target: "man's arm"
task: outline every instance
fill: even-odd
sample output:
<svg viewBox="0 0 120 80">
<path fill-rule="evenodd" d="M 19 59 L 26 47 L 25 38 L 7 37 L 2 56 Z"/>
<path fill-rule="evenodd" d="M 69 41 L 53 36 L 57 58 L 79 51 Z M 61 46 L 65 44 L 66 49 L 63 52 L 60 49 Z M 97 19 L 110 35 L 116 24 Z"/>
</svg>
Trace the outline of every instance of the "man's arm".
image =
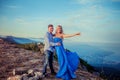
<svg viewBox="0 0 120 80">
<path fill-rule="evenodd" d="M 50 41 L 48 33 L 46 33 L 45 37 L 45 41 L 48 45 L 53 46 L 57 46 L 58 44 L 59 43 L 55 43 Z"/>
</svg>

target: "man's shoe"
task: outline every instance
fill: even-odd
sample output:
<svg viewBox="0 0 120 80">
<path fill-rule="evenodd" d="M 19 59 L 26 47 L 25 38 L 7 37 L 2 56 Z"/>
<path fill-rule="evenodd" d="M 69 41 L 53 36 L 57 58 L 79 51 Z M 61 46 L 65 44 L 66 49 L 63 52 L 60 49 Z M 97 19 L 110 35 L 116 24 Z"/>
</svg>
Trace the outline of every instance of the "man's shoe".
<svg viewBox="0 0 120 80">
<path fill-rule="evenodd" d="M 40 76 L 43 78 L 47 76 L 47 73 L 45 73 Z"/>
<path fill-rule="evenodd" d="M 55 72 L 51 72 L 52 75 L 56 75 L 58 73 Z"/>
</svg>

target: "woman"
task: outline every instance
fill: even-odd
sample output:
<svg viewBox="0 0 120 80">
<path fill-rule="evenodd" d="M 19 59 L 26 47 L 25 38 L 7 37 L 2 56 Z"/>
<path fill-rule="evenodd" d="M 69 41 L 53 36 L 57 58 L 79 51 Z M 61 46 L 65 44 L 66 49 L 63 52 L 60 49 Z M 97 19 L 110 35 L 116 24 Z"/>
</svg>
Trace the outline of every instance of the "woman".
<svg viewBox="0 0 120 80">
<path fill-rule="evenodd" d="M 58 25 L 55 33 L 54 42 L 59 42 L 62 44 L 59 46 L 55 46 L 56 53 L 58 58 L 59 68 L 59 70 L 56 76 L 57 78 L 61 78 L 65 80 L 69 80 L 73 78 L 76 78 L 76 75 L 73 73 L 75 72 L 77 68 L 79 63 L 79 59 L 78 55 L 74 52 L 73 54 L 73 52 L 69 52 L 64 49 L 63 43 L 62 43 L 64 38 L 72 37 L 75 36 L 80 35 L 80 33 L 72 34 L 65 34 L 64 35 L 63 30 L 61 25 Z"/>
</svg>

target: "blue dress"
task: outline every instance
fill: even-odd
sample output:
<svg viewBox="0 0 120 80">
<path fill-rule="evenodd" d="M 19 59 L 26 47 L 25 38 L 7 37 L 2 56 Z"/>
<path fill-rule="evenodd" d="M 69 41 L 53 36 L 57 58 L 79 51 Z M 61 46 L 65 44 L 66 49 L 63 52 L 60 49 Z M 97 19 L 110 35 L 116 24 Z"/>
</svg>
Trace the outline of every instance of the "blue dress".
<svg viewBox="0 0 120 80">
<path fill-rule="evenodd" d="M 54 40 L 55 44 L 56 42 L 60 42 L 62 44 L 59 46 L 55 46 L 56 53 L 58 58 L 59 70 L 56 76 L 57 78 L 61 78 L 65 80 L 69 80 L 73 78 L 76 78 L 76 76 L 74 72 L 75 72 L 79 64 L 79 58 L 77 54 L 78 53 L 66 51 L 64 48 L 63 43 L 61 38 L 55 37 Z"/>
</svg>

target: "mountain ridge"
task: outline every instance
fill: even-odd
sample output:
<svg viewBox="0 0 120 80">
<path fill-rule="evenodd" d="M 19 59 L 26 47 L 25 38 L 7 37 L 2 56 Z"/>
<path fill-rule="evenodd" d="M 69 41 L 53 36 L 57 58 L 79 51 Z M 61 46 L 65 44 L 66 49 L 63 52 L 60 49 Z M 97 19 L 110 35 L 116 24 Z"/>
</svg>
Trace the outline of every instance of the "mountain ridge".
<svg viewBox="0 0 120 80">
<path fill-rule="evenodd" d="M 5 41 L 6 41 L 17 44 L 21 44 L 30 43 L 34 43 L 43 42 L 43 38 L 26 38 L 20 37 L 8 36 L 0 36 L 0 38 L 4 40 Z"/>
<path fill-rule="evenodd" d="M 105 65 L 103 67 L 105 67 L 106 66 L 107 68 L 105 68 L 105 70 L 106 72 L 110 72 L 111 71 L 112 74 L 111 68 L 112 70 L 115 70 L 117 73 L 114 73 L 116 74 L 119 73 L 119 71 L 116 71 L 119 70 L 119 67 L 118 66 L 120 66 L 120 63 L 115 65 L 111 65 L 111 64 Z M 5 39 L 6 37 L 2 38 L 2 39 L 4 39 L 5 41 L 7 41 L 11 43 L 11 41 L 14 41 L 14 40 L 12 40 L 10 41 L 9 37 L 11 38 L 16 38 L 16 37 L 13 37 L 13 36 L 7 36 L 8 37 L 8 39 Z M 90 47 L 90 51 L 95 50 L 91 46 L 88 46 L 88 49 Z M 99 63 L 99 65 L 100 65 L 98 70 L 101 72 L 100 70 L 102 66 L 101 65 L 104 65 Z M 116 68 L 114 69 L 114 68 L 112 68 L 112 66 L 114 67 L 117 67 L 117 70 L 116 70 Z M 104 53 L 103 51 L 102 52 L 99 52 L 100 54 L 99 56 L 101 55 L 101 53 Z M 23 39 L 17 38 L 17 39 L 20 39 L 21 41 L 23 41 Z M 97 67 L 97 66 L 94 66 L 94 67 Z M 16 44 L 16 42 L 14 42 Z M 86 44 L 85 46 L 87 46 Z M 95 49 L 97 49 L 96 47 Z M 110 69 L 110 71 L 108 69 Z M 29 42 L 32 43 L 32 42 Z M 34 41 L 36 43 L 36 42 Z M 91 57 L 91 58 L 93 58 Z M 107 68 L 109 68 L 107 69 Z M 110 75 L 112 75 L 110 74 Z M 113 76 L 113 77 L 115 77 Z M 25 38 L 26 39 L 26 38 Z M 31 38 L 30 38 L 31 39 Z M 84 45 L 83 45 L 84 46 Z M 99 51 L 99 50 L 98 50 Z M 106 51 L 105 51 L 106 52 Z M 93 53 L 92 54 L 93 54 Z M 110 55 L 110 54 L 109 54 Z M 102 56 L 103 56 L 103 55 Z M 96 61 L 96 60 L 95 60 Z M 100 66 L 101 66 L 101 67 Z"/>
<path fill-rule="evenodd" d="M 43 61 L 42 63 L 44 57 L 38 52 L 34 52 L 30 50 L 26 50 L 18 47 L 17 46 L 16 44 L 12 44 L 8 42 L 1 39 L 0 40 L 0 75 L 1 73 L 0 78 L 2 80 L 27 80 L 31 78 L 35 78 L 33 79 L 36 80 L 40 80 L 40 76 L 42 69 L 43 65 Z M 86 80 L 90 79 L 88 80 L 103 80 L 103 79 L 99 77 L 98 73 L 95 72 L 93 73 L 88 72 L 86 68 L 85 69 L 85 65 L 83 69 L 80 65 L 77 71 L 76 70 L 77 78 L 75 79 L 71 79 L 74 80 L 79 80 L 81 79 Z M 62 80 L 60 79 L 56 79 L 55 76 L 50 75 L 49 72 L 50 74 L 50 70 L 48 67 L 48 72 L 49 76 L 42 79 L 45 80 Z M 56 73 L 58 69 L 58 65 L 57 61 L 54 61 L 54 66 Z M 29 71 L 33 71 L 33 72 L 35 75 L 32 75 L 30 78 L 29 75 L 30 77 Z M 36 79 L 36 75 L 35 77 L 36 74 L 38 76 Z M 39 79 L 37 78 L 39 77 Z"/>
</svg>

